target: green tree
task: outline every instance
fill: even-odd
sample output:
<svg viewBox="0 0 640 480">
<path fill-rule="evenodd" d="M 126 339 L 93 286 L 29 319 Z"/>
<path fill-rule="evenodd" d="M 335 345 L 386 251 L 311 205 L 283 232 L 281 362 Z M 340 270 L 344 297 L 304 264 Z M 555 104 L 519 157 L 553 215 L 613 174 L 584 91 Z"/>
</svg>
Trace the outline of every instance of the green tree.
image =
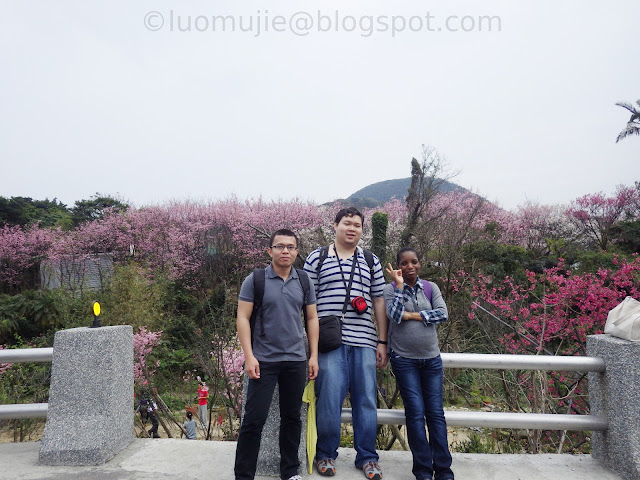
<svg viewBox="0 0 640 480">
<path fill-rule="evenodd" d="M 0 197 L 0 226 L 9 225 L 18 225 L 22 226 L 34 224 L 39 221 L 42 227 L 61 227 L 66 230 L 72 227 L 71 215 L 67 207 L 56 199 L 51 200 L 34 200 L 29 197 L 12 197 L 8 199 L 4 197 Z"/>
<path fill-rule="evenodd" d="M 372 243 L 371 245 L 373 253 L 378 257 L 382 265 L 385 265 L 387 261 L 387 239 L 388 215 L 382 212 L 377 211 L 372 216 Z"/>
<path fill-rule="evenodd" d="M 0 294 L 0 344 L 10 344 L 18 337 L 28 341 L 52 331 L 62 326 L 64 322 L 64 317 L 61 304 L 63 293 L 59 290 L 28 290 L 16 295 L 8 295 Z"/>
<path fill-rule="evenodd" d="M 619 102 L 615 104 L 627 110 L 631 113 L 630 118 L 625 128 L 619 134 L 616 140 L 616 143 L 630 135 L 640 135 L 640 108 L 636 108 L 634 105 L 624 102 Z M 636 100 L 636 104 L 640 107 L 640 100 Z"/>
<path fill-rule="evenodd" d="M 617 223 L 611 227 L 610 232 L 612 242 L 623 252 L 629 254 L 640 253 L 640 220 L 633 221 L 625 221 Z"/>
<path fill-rule="evenodd" d="M 104 325 L 117 325 L 121 324 L 130 325 L 135 328 L 146 327 L 153 331 L 165 328 L 166 315 L 163 310 L 168 284 L 160 278 L 156 278 L 152 283 L 148 278 L 144 269 L 135 263 L 131 262 L 116 267 L 107 289 L 95 296 L 102 304 L 104 313 L 101 317 Z"/>
<path fill-rule="evenodd" d="M 129 207 L 129 205 L 113 197 L 97 193 L 86 200 L 82 200 L 76 201 L 74 206 L 71 211 L 72 215 L 73 223 L 77 226 L 85 222 L 102 218 L 108 209 L 117 212 L 125 212 Z"/>
</svg>

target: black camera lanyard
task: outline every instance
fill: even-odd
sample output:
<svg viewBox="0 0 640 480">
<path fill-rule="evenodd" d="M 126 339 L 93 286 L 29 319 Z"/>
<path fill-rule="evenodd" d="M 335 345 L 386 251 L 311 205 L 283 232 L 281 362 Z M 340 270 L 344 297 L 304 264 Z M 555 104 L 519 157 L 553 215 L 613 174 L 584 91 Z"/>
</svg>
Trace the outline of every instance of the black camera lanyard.
<svg viewBox="0 0 640 480">
<path fill-rule="evenodd" d="M 350 273 L 349 284 L 347 285 L 342 269 L 341 260 L 338 253 L 335 243 L 334 244 L 334 252 L 336 256 L 338 263 L 340 273 L 346 290 L 346 294 L 344 303 L 342 311 L 342 320 L 344 318 L 350 298 L 350 293 L 353 281 L 355 270 L 356 262 L 358 261 L 357 254 L 357 248 L 354 252 L 352 264 L 352 268 Z"/>
</svg>

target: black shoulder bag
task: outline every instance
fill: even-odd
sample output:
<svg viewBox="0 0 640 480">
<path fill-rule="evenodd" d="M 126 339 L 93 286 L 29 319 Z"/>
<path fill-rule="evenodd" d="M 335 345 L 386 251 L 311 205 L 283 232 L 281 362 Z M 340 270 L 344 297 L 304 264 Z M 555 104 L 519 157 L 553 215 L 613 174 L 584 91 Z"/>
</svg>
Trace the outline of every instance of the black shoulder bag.
<svg viewBox="0 0 640 480">
<path fill-rule="evenodd" d="M 341 262 L 334 244 L 334 251 L 336 255 L 341 276 L 346 289 L 346 295 L 342 310 L 342 316 L 332 315 L 319 318 L 319 334 L 318 349 L 320 353 L 326 353 L 334 350 L 340 347 L 342 343 L 342 321 L 346 312 L 350 297 L 350 292 L 354 276 L 357 257 L 357 252 L 354 253 L 354 257 L 348 285 L 345 280 L 342 270 Z"/>
</svg>

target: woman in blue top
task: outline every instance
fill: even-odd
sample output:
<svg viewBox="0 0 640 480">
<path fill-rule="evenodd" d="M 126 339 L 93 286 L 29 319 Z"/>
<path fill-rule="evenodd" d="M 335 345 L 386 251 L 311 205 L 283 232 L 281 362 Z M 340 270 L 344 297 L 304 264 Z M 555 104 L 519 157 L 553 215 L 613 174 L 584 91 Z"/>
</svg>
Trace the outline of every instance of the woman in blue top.
<svg viewBox="0 0 640 480">
<path fill-rule="evenodd" d="M 448 447 L 446 423 L 443 408 L 443 368 L 435 325 L 448 319 L 447 307 L 436 283 L 422 281 L 418 276 L 421 265 L 415 250 L 409 247 L 398 250 L 397 258 L 398 270 L 394 270 L 390 263 L 386 269 L 395 284 L 386 285 L 384 291 L 385 306 L 389 320 L 389 358 L 404 404 L 409 445 L 413 455 L 413 473 L 417 480 L 449 480 L 455 478 L 451 468 L 452 458 Z M 425 432 L 425 417 L 429 434 L 429 441 Z"/>
</svg>

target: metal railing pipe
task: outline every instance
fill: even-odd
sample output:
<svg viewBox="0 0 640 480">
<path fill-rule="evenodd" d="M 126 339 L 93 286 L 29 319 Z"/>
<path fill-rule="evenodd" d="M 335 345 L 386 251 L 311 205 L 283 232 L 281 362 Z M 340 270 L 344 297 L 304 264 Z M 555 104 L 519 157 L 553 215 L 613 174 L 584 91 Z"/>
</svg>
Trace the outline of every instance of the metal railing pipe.
<svg viewBox="0 0 640 480">
<path fill-rule="evenodd" d="M 36 348 L 14 349 L 6 349 L 0 350 L 0 364 L 9 363 L 32 362 L 51 362 L 53 357 L 53 348 Z"/>
<path fill-rule="evenodd" d="M 445 411 L 445 418 L 449 426 L 479 427 L 492 428 L 514 428 L 548 430 L 604 431 L 608 428 L 607 417 L 590 415 L 544 414 L 527 413 L 487 412 Z M 404 410 L 394 409 L 378 409 L 377 414 L 377 424 L 391 424 L 395 425 L 406 424 Z M 342 423 L 352 423 L 352 408 L 343 408 L 341 416 Z"/>
<path fill-rule="evenodd" d="M 608 427 L 608 420 L 604 416 L 586 415 L 548 414 L 505 412 L 481 412 L 449 411 L 444 413 L 448 425 L 457 426 L 499 428 L 515 428 L 549 430 L 599 431 L 605 431 Z"/>
<path fill-rule="evenodd" d="M 444 367 L 449 368 L 507 369 L 530 370 L 563 371 L 588 372 L 605 372 L 605 364 L 603 359 L 596 357 L 574 356 L 528 355 L 488 354 L 454 353 L 442 353 L 441 355 Z"/>
<path fill-rule="evenodd" d="M 20 404 L 0 405 L 0 420 L 11 419 L 38 418 L 46 418 L 48 411 L 48 403 L 36 403 L 34 404 Z"/>
</svg>

